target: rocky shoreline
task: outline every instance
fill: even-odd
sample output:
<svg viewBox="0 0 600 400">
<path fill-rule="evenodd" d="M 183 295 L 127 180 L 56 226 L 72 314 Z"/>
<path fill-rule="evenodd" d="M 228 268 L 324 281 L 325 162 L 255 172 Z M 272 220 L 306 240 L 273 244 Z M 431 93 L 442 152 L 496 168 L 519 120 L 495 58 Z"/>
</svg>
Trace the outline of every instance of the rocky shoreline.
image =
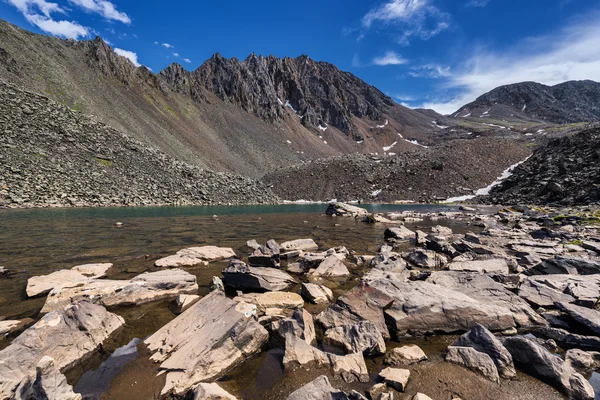
<svg viewBox="0 0 600 400">
<path fill-rule="evenodd" d="M 326 212 L 332 218 L 354 218 L 381 227 L 381 244 L 376 254 L 360 254 L 346 247 L 322 248 L 312 238 L 262 244 L 249 240 L 244 256 L 227 247 L 203 246 L 186 248 L 154 262 L 155 269 L 124 281 L 104 278 L 112 264 L 87 264 L 28 279 L 26 293 L 31 298 L 46 296 L 40 320 L 0 319 L 0 333 L 11 343 L 0 352 L 0 398 L 79 399 L 67 379 L 72 368 L 98 351 L 124 325 L 118 311 L 157 301 L 172 300 L 178 316 L 143 341 L 136 342 L 139 350 L 162 372 L 161 399 L 188 395 L 195 399 L 235 398 L 242 395 L 227 383 L 227 374 L 253 357 L 280 347 L 284 354 L 280 362 L 286 375 L 300 374 L 306 368 L 319 375 L 298 386 L 285 386 L 276 398 L 299 399 L 309 398 L 378 399 L 405 398 L 420 399 L 463 398 L 471 392 L 461 378 L 445 388 L 420 386 L 421 370 L 435 361 L 462 368 L 465 379 L 482 379 L 502 388 L 526 372 L 573 399 L 594 399 L 594 389 L 586 378 L 600 366 L 600 312 L 596 309 L 600 291 L 600 223 L 596 209 L 503 209 L 492 215 L 468 208 L 456 212 L 424 213 L 405 212 L 374 216 L 362 208 L 342 203 L 331 203 Z M 220 276 L 214 276 L 210 294 L 200 296 L 196 277 L 185 270 L 214 264 L 227 263 Z M 423 349 L 406 341 L 429 337 L 453 337 L 442 350 Z M 425 218 L 439 222 L 427 232 L 408 229 L 405 225 Z M 460 235 L 447 226 L 446 221 L 464 224 L 470 231 Z M 3 276 L 10 278 L 10 267 L 2 268 Z"/>
</svg>

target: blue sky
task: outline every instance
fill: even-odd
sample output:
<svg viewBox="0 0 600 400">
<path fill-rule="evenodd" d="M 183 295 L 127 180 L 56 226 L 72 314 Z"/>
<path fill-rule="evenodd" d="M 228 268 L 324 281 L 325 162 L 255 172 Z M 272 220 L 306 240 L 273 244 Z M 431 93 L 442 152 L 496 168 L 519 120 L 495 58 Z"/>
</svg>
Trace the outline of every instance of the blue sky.
<svg viewBox="0 0 600 400">
<path fill-rule="evenodd" d="M 590 79 L 600 81 L 600 3 L 596 0 L 308 0 L 302 2 L 233 0 L 220 1 L 44 0 L 0 0 L 0 18 L 35 32 L 82 40 L 100 35 L 121 54 L 158 72 L 174 61 L 193 71 L 216 51 L 227 57 L 245 58 L 251 53 L 294 57 L 305 54 L 318 61 L 327 61 L 355 74 L 394 98 L 397 102 L 413 107 L 433 108 L 439 112 L 450 113 L 479 95 L 499 85 L 529 80 L 552 84 L 572 79 Z"/>
</svg>

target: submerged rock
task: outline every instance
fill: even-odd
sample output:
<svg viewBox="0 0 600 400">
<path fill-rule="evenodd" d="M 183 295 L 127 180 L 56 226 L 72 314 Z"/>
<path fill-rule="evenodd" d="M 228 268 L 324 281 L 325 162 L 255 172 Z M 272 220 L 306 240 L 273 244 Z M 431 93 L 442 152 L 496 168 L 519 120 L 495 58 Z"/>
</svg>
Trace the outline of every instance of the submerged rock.
<svg viewBox="0 0 600 400">
<path fill-rule="evenodd" d="M 369 379 L 368 371 L 362 353 L 355 353 L 342 356 L 324 352 L 312 346 L 305 341 L 288 333 L 285 337 L 285 353 L 283 363 L 285 368 L 312 363 L 315 367 L 328 367 L 332 368 L 334 373 L 341 376 L 347 382 L 352 382 L 358 380 L 366 383 Z"/>
<path fill-rule="evenodd" d="M 182 293 L 195 293 L 199 290 L 196 281 L 196 276 L 179 269 L 175 269 L 141 274 L 129 280 L 112 280 L 98 279 L 89 281 L 79 286 L 70 288 L 61 287 L 53 289 L 49 294 L 41 312 L 45 313 L 62 308 L 73 302 L 83 300 L 109 307 L 120 305 L 135 305 L 158 300 L 173 298 Z"/>
<path fill-rule="evenodd" d="M 204 246 L 200 247 L 196 247 L 186 248 L 179 251 L 174 255 L 162 258 L 155 262 L 155 266 L 168 268 L 181 267 L 189 267 L 201 264 L 205 265 L 209 262 L 235 257 L 236 255 L 234 251 L 230 248 L 222 248 L 214 246 Z"/>
<path fill-rule="evenodd" d="M 262 346 L 268 339 L 268 333 L 253 317 L 249 317 L 237 310 L 239 304 L 229 299 L 221 291 L 214 291 L 203 298 L 184 313 L 177 317 L 144 341 L 152 353 L 151 360 L 161 363 L 159 369 L 166 373 L 166 381 L 162 391 L 162 395 L 168 394 L 183 395 L 198 383 L 217 378 L 228 370 L 236 366 L 249 357 L 259 352 Z"/>
<path fill-rule="evenodd" d="M 238 289 L 242 289 L 268 291 L 282 291 L 297 283 L 294 278 L 285 272 L 275 268 L 257 267 L 251 267 L 238 260 L 232 260 L 229 264 L 223 271 L 224 276 L 223 281 L 226 286 Z"/>
<path fill-rule="evenodd" d="M 101 278 L 106 276 L 106 271 L 113 266 L 109 262 L 102 264 L 89 264 L 76 266 L 69 270 L 62 270 L 56 271 L 48 275 L 29 278 L 27 282 L 26 292 L 28 297 L 32 297 L 46 294 L 56 288 L 67 287 L 71 287 L 86 283 L 93 279 Z"/>
<path fill-rule="evenodd" d="M 588 382 L 567 363 L 558 356 L 552 354 L 547 350 L 529 339 L 522 337 L 510 337 L 503 342 L 505 346 L 511 354 L 515 362 L 522 368 L 533 376 L 555 387 L 566 395 L 575 399 L 584 400 L 594 400 L 594 390 Z"/>
<path fill-rule="evenodd" d="M 16 389 L 25 378 L 36 374 L 36 368 L 45 355 L 54 359 L 54 366 L 60 371 L 66 371 L 88 357 L 101 346 L 103 342 L 124 325 L 124 320 L 120 317 L 107 311 L 104 307 L 86 302 L 78 302 L 63 309 L 46 314 L 35 324 L 13 340 L 11 344 L 0 352 L 0 398 L 13 398 Z"/>
<path fill-rule="evenodd" d="M 347 325 L 329 329 L 324 333 L 324 342 L 343 348 L 348 353 L 354 353 L 361 352 L 367 355 L 375 355 L 385 353 L 386 349 L 385 341 L 381 333 L 373 323 L 369 321 L 361 321 L 360 323 L 352 325 Z"/>
</svg>

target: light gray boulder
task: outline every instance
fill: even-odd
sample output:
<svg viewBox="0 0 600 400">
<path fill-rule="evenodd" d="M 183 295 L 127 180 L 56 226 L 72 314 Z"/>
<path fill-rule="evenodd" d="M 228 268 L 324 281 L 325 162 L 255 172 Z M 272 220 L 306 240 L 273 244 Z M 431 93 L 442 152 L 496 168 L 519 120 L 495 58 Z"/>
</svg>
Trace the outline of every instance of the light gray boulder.
<svg viewBox="0 0 600 400">
<path fill-rule="evenodd" d="M 574 304 L 564 303 L 556 303 L 556 306 L 561 310 L 565 312 L 572 318 L 579 323 L 583 325 L 600 336 L 600 312 L 593 309 L 578 306 Z"/>
<path fill-rule="evenodd" d="M 35 373 L 25 379 L 16 390 L 14 398 L 19 399 L 33 399 L 56 400 L 82 400 L 82 395 L 73 392 L 73 388 L 67 383 L 67 379 L 59 370 L 54 359 L 48 356 L 44 356 L 39 362 L 36 367 Z"/>
<path fill-rule="evenodd" d="M 298 239 L 281 243 L 280 246 L 282 252 L 288 252 L 297 250 L 304 251 L 314 250 L 318 249 L 317 243 L 311 238 L 304 239 Z"/>
<path fill-rule="evenodd" d="M 329 329 L 324 333 L 324 342 L 342 348 L 348 353 L 354 353 L 361 352 L 366 355 L 375 355 L 385 353 L 386 349 L 385 341 L 381 333 L 373 323 L 369 321 L 362 321 L 357 324 L 341 326 Z"/>
<path fill-rule="evenodd" d="M 341 260 L 337 256 L 331 255 L 325 258 L 319 265 L 316 269 L 309 272 L 309 275 L 313 277 L 334 278 L 343 278 L 348 277 L 350 273 L 347 268 Z"/>
<path fill-rule="evenodd" d="M 474 372 L 479 374 L 492 381 L 498 383 L 500 382 L 498 371 L 492 359 L 488 354 L 478 351 L 471 347 L 449 346 L 446 354 L 445 361 L 453 363 L 462 366 Z"/>
<path fill-rule="evenodd" d="M 395 227 L 391 227 L 386 229 L 383 236 L 387 239 L 407 240 L 410 239 L 415 238 L 415 232 L 409 229 L 404 226 L 399 226 Z"/>
<path fill-rule="evenodd" d="M 224 276 L 223 281 L 225 285 L 233 288 L 247 290 L 274 291 L 282 291 L 297 283 L 294 278 L 285 272 L 275 268 L 257 267 L 250 267 L 238 260 L 233 260 L 229 264 L 223 271 Z"/>
<path fill-rule="evenodd" d="M 222 388 L 216 383 L 201 383 L 194 387 L 192 392 L 193 394 L 192 400 L 237 400 L 237 398 L 226 391 Z"/>
<path fill-rule="evenodd" d="M 428 358 L 421 348 L 416 345 L 408 345 L 392 349 L 386 353 L 384 362 L 391 365 L 396 366 L 406 366 L 428 360 Z"/>
<path fill-rule="evenodd" d="M 328 303 L 333 301 L 333 292 L 328 288 L 322 285 L 311 283 L 302 283 L 302 296 L 308 301 L 315 304 L 321 304 Z"/>
<path fill-rule="evenodd" d="M 356 218 L 360 218 L 365 217 L 369 215 L 369 213 L 366 209 L 348 204 L 339 202 L 330 203 L 326 211 L 326 215 L 335 216 L 349 217 Z"/>
<path fill-rule="evenodd" d="M 289 395 L 286 400 L 349 400 L 348 396 L 343 392 L 332 387 L 327 377 L 323 375 L 303 386 Z"/>
<path fill-rule="evenodd" d="M 170 256 L 159 259 L 155 262 L 155 266 L 167 268 L 184 267 L 189 267 L 197 265 L 207 265 L 209 262 L 214 261 L 231 258 L 236 256 L 235 252 L 230 248 L 222 248 L 215 246 L 203 246 L 199 247 L 192 247 L 183 249 Z"/>
<path fill-rule="evenodd" d="M 36 276 L 28 279 L 27 283 L 26 292 L 28 297 L 33 297 L 43 295 L 49 293 L 52 289 L 64 287 L 68 288 L 80 285 L 88 282 L 94 279 L 105 277 L 107 270 L 111 268 L 113 264 L 107 263 L 101 264 L 87 264 L 74 267 L 68 270 L 60 270 L 44 276 Z"/>
</svg>

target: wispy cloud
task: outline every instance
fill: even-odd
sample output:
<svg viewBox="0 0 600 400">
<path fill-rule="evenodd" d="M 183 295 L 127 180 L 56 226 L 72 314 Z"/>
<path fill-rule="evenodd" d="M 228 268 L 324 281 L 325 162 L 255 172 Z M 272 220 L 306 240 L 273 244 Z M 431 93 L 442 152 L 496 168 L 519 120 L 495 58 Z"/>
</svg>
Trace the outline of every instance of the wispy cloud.
<svg viewBox="0 0 600 400">
<path fill-rule="evenodd" d="M 123 12 L 119 12 L 114 4 L 109 1 L 103 0 L 68 0 L 70 3 L 80 7 L 88 12 L 96 13 L 102 16 L 108 20 L 118 21 L 127 24 L 131 24 L 131 18 L 127 14 Z"/>
<path fill-rule="evenodd" d="M 467 7 L 471 7 L 475 8 L 479 7 L 479 8 L 487 6 L 490 2 L 492 0 L 470 0 L 464 5 Z"/>
<path fill-rule="evenodd" d="M 119 55 L 124 57 L 128 59 L 137 67 L 141 66 L 141 65 L 138 61 L 138 56 L 135 52 L 121 49 L 119 48 L 115 48 L 114 51 Z"/>
<path fill-rule="evenodd" d="M 187 58 L 183 58 L 183 61 L 187 63 L 191 63 L 192 61 L 191 60 Z"/>
<path fill-rule="evenodd" d="M 168 49 L 169 49 L 176 47 L 168 43 L 162 43 L 162 46 Z M 156 44 L 158 43 L 156 42 L 155 42 Z"/>
<path fill-rule="evenodd" d="M 411 68 L 413 70 L 408 73 L 411 77 L 423 78 L 443 78 L 452 76 L 449 66 L 444 66 L 436 64 L 423 64 L 425 65 L 415 66 Z"/>
<path fill-rule="evenodd" d="M 552 35 L 525 39 L 511 48 L 510 52 L 498 52 L 479 50 L 450 76 L 444 86 L 445 90 L 455 93 L 452 97 L 424 104 L 423 106 L 444 113 L 451 113 L 480 95 L 498 86 L 525 81 L 533 81 L 549 85 L 553 85 L 569 80 L 579 80 L 588 79 L 600 81 L 600 26 L 597 22 L 600 16 L 600 12 L 595 12 L 583 19 L 574 20 L 566 27 Z"/>
<path fill-rule="evenodd" d="M 173 53 L 172 53 L 174 57 L 179 57 L 180 56 L 179 53 L 175 52 Z"/>
<path fill-rule="evenodd" d="M 375 57 L 372 61 L 374 65 L 382 66 L 393 65 L 397 65 L 406 64 L 407 60 L 403 58 L 398 54 L 393 51 L 387 51 L 383 56 Z"/>
<path fill-rule="evenodd" d="M 400 35 L 397 41 L 401 44 L 408 44 L 411 37 L 415 37 L 425 40 L 437 35 L 444 30 L 449 28 L 450 15 L 442 11 L 434 5 L 431 0 L 388 0 L 387 2 L 369 11 L 362 19 L 362 25 L 364 29 L 368 29 L 377 23 L 395 27 L 400 30 Z"/>
<path fill-rule="evenodd" d="M 74 39 L 78 39 L 81 37 L 87 37 L 90 32 L 89 28 L 83 26 L 74 21 L 61 20 L 57 21 L 52 18 L 52 13 L 66 14 L 66 11 L 57 4 L 43 0 L 7 0 L 9 4 L 13 5 L 21 12 L 28 22 L 45 32 L 56 36 Z"/>
</svg>

